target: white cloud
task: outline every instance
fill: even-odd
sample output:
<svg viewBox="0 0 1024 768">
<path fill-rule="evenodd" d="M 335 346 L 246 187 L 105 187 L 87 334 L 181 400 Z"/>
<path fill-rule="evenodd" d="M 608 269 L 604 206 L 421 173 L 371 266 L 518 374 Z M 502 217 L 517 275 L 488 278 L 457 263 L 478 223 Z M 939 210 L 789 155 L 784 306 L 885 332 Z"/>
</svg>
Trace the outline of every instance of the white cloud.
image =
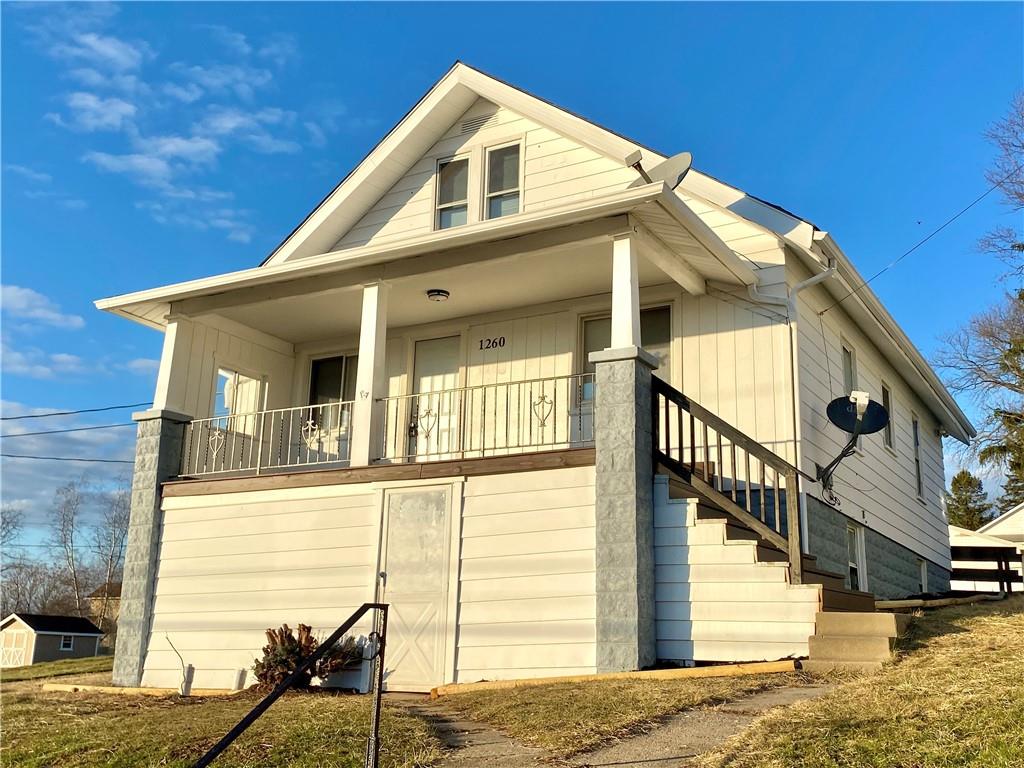
<svg viewBox="0 0 1024 768">
<path fill-rule="evenodd" d="M 72 69 L 67 73 L 69 77 L 88 87 L 97 89 L 108 88 L 119 90 L 129 93 L 146 93 L 149 89 L 148 85 L 134 74 L 104 74 L 93 68 L 87 67 Z"/>
<path fill-rule="evenodd" d="M 199 86 L 194 83 L 187 83 L 183 85 L 179 85 L 174 83 L 168 83 L 163 86 L 164 93 L 184 103 L 192 103 L 201 98 L 204 92 Z"/>
<path fill-rule="evenodd" d="M 102 170 L 113 173 L 125 175 L 142 185 L 159 187 L 169 184 L 172 172 L 170 164 L 163 158 L 151 155 L 136 153 L 117 155 L 101 152 L 92 151 L 83 156 L 83 161 L 90 163 Z"/>
<path fill-rule="evenodd" d="M 0 365 L 5 375 L 12 375 L 36 379 L 53 379 L 60 375 L 81 374 L 87 370 L 83 360 L 79 356 L 67 353 L 48 353 L 33 347 L 20 350 L 12 348 L 5 339 L 0 346 Z"/>
<path fill-rule="evenodd" d="M 74 211 L 80 211 L 88 208 L 88 203 L 84 200 L 76 198 L 64 198 L 58 201 L 59 205 L 67 210 Z"/>
<path fill-rule="evenodd" d="M 14 173 L 34 183 L 47 184 L 52 181 L 52 176 L 46 173 L 40 172 L 26 166 L 15 164 L 7 164 L 3 167 L 8 171 Z"/>
<path fill-rule="evenodd" d="M 252 240 L 253 227 L 250 221 L 251 213 L 246 210 L 224 207 L 214 208 L 208 205 L 200 205 L 191 199 L 170 199 L 161 201 L 140 201 L 135 204 L 136 208 L 147 212 L 158 223 L 166 225 L 176 225 L 199 231 L 223 231 L 228 240 L 247 244 Z"/>
<path fill-rule="evenodd" d="M 71 123 L 66 122 L 61 115 L 54 113 L 47 114 L 46 118 L 63 127 L 75 128 L 86 131 L 109 130 L 120 130 L 136 114 L 137 109 L 133 104 L 116 97 L 104 98 L 88 92 L 75 92 L 67 95 L 66 102 L 71 114 Z"/>
<path fill-rule="evenodd" d="M 0 289 L 0 307 L 5 315 L 19 320 L 30 320 L 62 329 L 80 329 L 86 324 L 81 316 L 61 312 L 59 306 L 47 297 L 31 289 L 13 285 L 2 285 Z"/>
<path fill-rule="evenodd" d="M 244 34 L 233 30 L 223 25 L 219 25 L 203 24 L 200 28 L 207 30 L 213 38 L 223 45 L 226 49 L 235 54 L 244 57 L 249 55 L 253 51 Z"/>
<path fill-rule="evenodd" d="M 208 163 L 214 161 L 221 149 L 220 145 L 213 139 L 198 136 L 186 137 L 169 135 L 144 138 L 137 139 L 137 145 L 144 154 L 153 155 L 162 158 L 177 158 L 193 163 Z"/>
<path fill-rule="evenodd" d="M 268 70 L 244 65 L 230 64 L 216 64 L 205 66 L 177 63 L 172 65 L 172 69 L 191 82 L 196 84 L 208 91 L 216 93 L 234 92 L 240 99 L 247 101 L 252 99 L 256 90 L 269 84 L 274 77 Z"/>
<path fill-rule="evenodd" d="M 138 375 L 149 376 L 155 374 L 159 367 L 160 361 L 156 359 L 144 358 L 136 358 L 124 364 L 123 368 L 128 371 Z"/>
<path fill-rule="evenodd" d="M 93 32 L 85 32 L 73 35 L 71 41 L 56 42 L 50 49 L 50 54 L 59 59 L 78 60 L 84 61 L 96 66 L 116 71 L 124 71 L 138 69 L 149 52 L 148 46 L 144 43 L 130 43 L 109 35 L 103 35 Z"/>
<path fill-rule="evenodd" d="M 194 132 L 201 135 L 226 136 L 235 136 L 255 150 L 265 154 L 300 152 L 301 147 L 297 142 L 272 136 L 266 126 L 287 126 L 292 124 L 296 117 L 295 112 L 274 108 L 266 108 L 254 111 L 244 111 L 233 107 L 215 106 L 210 108 L 204 118 L 193 127 Z"/>
<path fill-rule="evenodd" d="M 285 34 L 274 35 L 265 45 L 258 50 L 258 55 L 273 62 L 276 66 L 281 67 L 299 59 L 299 51 L 297 43 L 293 36 Z"/>
</svg>

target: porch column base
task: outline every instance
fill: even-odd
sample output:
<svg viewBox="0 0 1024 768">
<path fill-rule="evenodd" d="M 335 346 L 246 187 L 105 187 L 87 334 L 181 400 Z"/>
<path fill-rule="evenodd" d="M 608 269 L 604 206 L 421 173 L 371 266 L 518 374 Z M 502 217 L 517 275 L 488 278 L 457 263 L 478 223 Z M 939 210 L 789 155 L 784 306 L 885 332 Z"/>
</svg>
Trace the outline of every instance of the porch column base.
<svg viewBox="0 0 1024 768">
<path fill-rule="evenodd" d="M 141 682 L 151 623 L 162 516 L 160 487 L 163 482 L 179 474 L 184 427 L 191 417 L 170 410 L 150 410 L 132 415 L 138 425 L 135 463 L 132 485 L 130 517 L 122 582 L 122 589 L 112 682 L 118 686 L 138 687 Z"/>
<path fill-rule="evenodd" d="M 657 659 L 654 588 L 654 540 L 652 491 L 651 372 L 659 364 L 655 357 L 637 346 L 593 352 L 589 359 L 596 367 L 595 418 L 596 468 L 596 664 L 598 672 L 636 670 L 654 664 Z"/>
</svg>

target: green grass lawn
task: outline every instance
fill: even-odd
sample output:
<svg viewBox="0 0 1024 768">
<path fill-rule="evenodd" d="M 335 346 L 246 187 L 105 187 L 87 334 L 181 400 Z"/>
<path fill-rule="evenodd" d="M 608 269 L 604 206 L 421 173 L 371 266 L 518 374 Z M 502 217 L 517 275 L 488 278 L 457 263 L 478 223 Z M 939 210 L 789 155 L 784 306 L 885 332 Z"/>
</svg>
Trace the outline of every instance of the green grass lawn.
<svg viewBox="0 0 1024 768">
<path fill-rule="evenodd" d="M 1007 768 L 1024 766 L 1024 597 L 930 612 L 917 621 L 897 663 L 874 675 L 843 683 L 826 697 L 773 712 L 704 761 L 715 768 L 821 768 L 839 766 L 902 768 L 949 768 L 964 766 Z"/>
<path fill-rule="evenodd" d="M 598 680 L 584 683 L 542 685 L 518 688 L 459 693 L 441 698 L 441 703 L 471 719 L 488 723 L 517 740 L 543 748 L 556 757 L 566 757 L 589 750 L 616 739 L 636 734 L 648 729 L 661 719 L 688 709 L 716 704 L 774 687 L 803 684 L 807 678 L 796 672 L 742 677 L 702 678 L 671 680 Z"/>
<path fill-rule="evenodd" d="M 45 662 L 27 666 L 10 668 L 0 672 L 0 682 L 11 682 L 53 677 L 112 671 L 113 655 L 93 657 Z"/>
<path fill-rule="evenodd" d="M 3 691 L 3 733 L 0 742 L 0 762 L 3 766 L 81 768 L 91 767 L 188 766 L 225 734 L 260 698 L 252 692 L 231 697 L 192 698 L 50 693 L 26 689 L 23 684 Z M 225 768 L 290 766 L 306 768 L 362 766 L 370 715 L 371 697 L 298 693 L 284 696 L 216 761 Z M 429 762 L 440 755 L 440 744 L 425 723 L 387 706 L 381 718 L 382 765 L 390 768 L 409 767 Z"/>
</svg>

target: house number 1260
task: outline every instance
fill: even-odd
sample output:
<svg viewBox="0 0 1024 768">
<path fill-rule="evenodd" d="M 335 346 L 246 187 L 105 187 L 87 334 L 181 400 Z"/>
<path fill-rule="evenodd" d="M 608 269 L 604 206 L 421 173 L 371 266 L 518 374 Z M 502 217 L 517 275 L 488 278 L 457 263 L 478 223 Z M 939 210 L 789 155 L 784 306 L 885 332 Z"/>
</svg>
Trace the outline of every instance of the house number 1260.
<svg viewBox="0 0 1024 768">
<path fill-rule="evenodd" d="M 505 346 L 506 340 L 506 336 L 498 336 L 500 337 L 488 338 L 479 340 L 479 349 L 481 350 L 501 348 Z"/>
</svg>

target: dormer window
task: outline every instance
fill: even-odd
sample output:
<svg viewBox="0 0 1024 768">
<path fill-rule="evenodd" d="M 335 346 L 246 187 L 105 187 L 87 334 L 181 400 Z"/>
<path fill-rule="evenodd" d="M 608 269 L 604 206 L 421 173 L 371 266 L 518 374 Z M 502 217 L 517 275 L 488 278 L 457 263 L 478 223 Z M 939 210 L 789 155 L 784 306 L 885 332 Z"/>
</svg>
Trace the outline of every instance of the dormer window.
<svg viewBox="0 0 1024 768">
<path fill-rule="evenodd" d="M 438 229 L 445 229 L 466 224 L 468 219 L 468 188 L 469 166 L 468 158 L 458 158 L 439 162 L 437 173 L 437 188 L 436 225 Z"/>
<path fill-rule="evenodd" d="M 488 149 L 486 166 L 487 170 L 485 204 L 486 218 L 493 219 L 518 213 L 520 209 L 519 172 L 520 147 L 519 143 Z"/>
</svg>

